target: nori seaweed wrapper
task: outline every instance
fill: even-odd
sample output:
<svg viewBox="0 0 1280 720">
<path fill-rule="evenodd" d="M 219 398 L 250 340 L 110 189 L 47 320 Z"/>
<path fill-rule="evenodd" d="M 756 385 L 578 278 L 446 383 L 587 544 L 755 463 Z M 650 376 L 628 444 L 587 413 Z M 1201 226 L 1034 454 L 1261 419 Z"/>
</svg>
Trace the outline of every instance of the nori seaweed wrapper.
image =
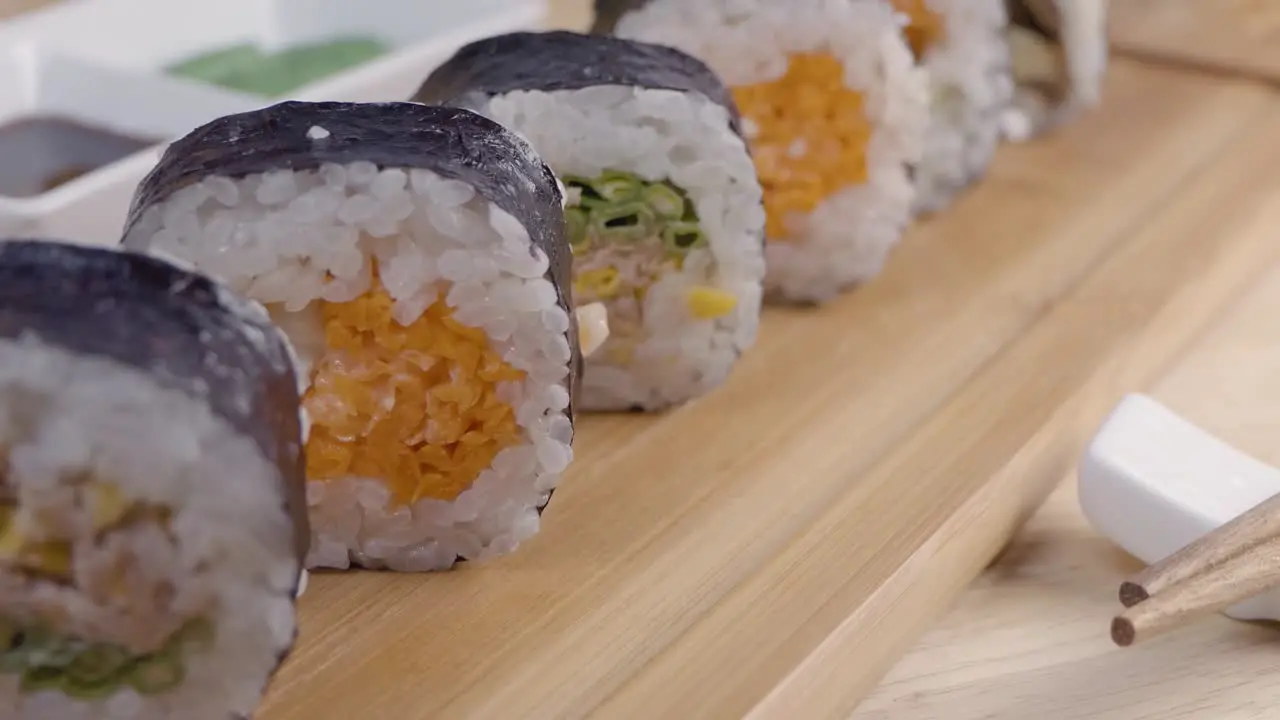
<svg viewBox="0 0 1280 720">
<path fill-rule="evenodd" d="M 743 135 L 740 112 L 727 85 L 704 62 L 676 48 L 629 39 L 559 30 L 539 32 L 515 32 L 482 39 L 464 46 L 429 75 L 411 99 L 416 102 L 472 108 L 491 98 L 515 91 L 555 92 L 611 85 L 696 94 L 724 108 L 729 116 L 729 129 L 743 142 L 744 152 L 751 157 L 750 145 Z M 762 228 L 758 240 L 762 247 L 767 242 Z M 643 406 L 634 406 L 630 412 L 645 413 Z M 628 9 L 642 6 L 644 2 L 630 2 Z"/>
<path fill-rule="evenodd" d="M 140 182 L 125 225 L 124 246 L 142 250 L 149 241 L 131 233 L 148 207 L 163 201 L 180 189 L 214 175 L 237 179 L 274 170 L 313 171 L 324 165 L 367 161 L 381 168 L 423 169 L 473 186 L 477 194 L 515 217 L 528 230 L 532 243 L 549 257 L 548 278 L 556 289 L 561 307 L 569 314 L 570 369 L 568 418 L 574 420 L 574 406 L 583 370 L 572 298 L 571 252 L 567 238 L 561 194 L 556 176 L 524 140 L 492 120 L 461 108 L 436 107 L 410 102 L 381 103 L 305 102 L 289 101 L 254 111 L 223 117 L 204 125 L 169 146 L 155 168 Z M 307 133 L 316 126 L 328 132 L 327 138 L 311 139 Z"/>
<path fill-rule="evenodd" d="M 602 35 L 589 35 L 566 31 L 516 32 L 483 39 L 464 46 L 451 58 L 432 72 L 412 98 L 415 102 L 466 107 L 469 98 L 478 94 L 487 98 L 519 90 L 543 91 L 576 90 L 605 85 L 611 85 L 699 94 L 724 108 L 729 113 L 731 130 L 742 138 L 740 114 L 729 90 L 712 70 L 700 60 L 671 47 Z"/>
<path fill-rule="evenodd" d="M 310 102 L 288 101 L 258 110 L 222 117 L 197 129 L 170 145 L 135 193 L 125 225 L 124 247 L 145 250 L 150 239 L 135 238 L 132 231 L 148 208 L 163 201 L 182 188 L 214 175 L 235 179 L 275 170 L 312 171 L 331 163 L 371 162 L 380 167 L 421 169 L 471 185 L 479 195 L 521 221 L 533 243 L 547 255 L 550 264 L 546 276 L 556 289 L 560 305 L 568 314 L 570 351 L 568 420 L 575 422 L 575 404 L 584 371 L 572 294 L 572 259 L 563 212 L 563 197 L 556 176 L 524 140 L 497 123 L 467 109 L 431 106 L 410 102 L 378 103 Z M 312 140 L 307 133 L 316 126 L 326 130 L 329 136 Z"/>
<path fill-rule="evenodd" d="M 107 359 L 142 372 L 159 386 L 182 393 L 204 405 L 242 436 L 252 439 L 266 459 L 277 467 L 282 486 L 278 490 L 292 523 L 298 563 L 303 563 L 310 544 L 298 385 L 290 349 L 264 311 L 260 316 L 223 287 L 204 276 L 142 254 L 47 241 L 19 239 L 0 241 L 0 338 L 13 340 L 30 332 L 43 342 L 76 355 Z M 146 452 L 146 438 L 139 438 L 139 452 Z"/>
</svg>

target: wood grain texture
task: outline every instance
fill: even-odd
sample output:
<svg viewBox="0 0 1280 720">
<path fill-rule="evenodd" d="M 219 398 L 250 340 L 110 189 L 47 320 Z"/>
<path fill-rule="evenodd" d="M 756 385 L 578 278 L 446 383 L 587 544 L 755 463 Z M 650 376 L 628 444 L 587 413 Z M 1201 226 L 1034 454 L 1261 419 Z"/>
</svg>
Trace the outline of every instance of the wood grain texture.
<svg viewBox="0 0 1280 720">
<path fill-rule="evenodd" d="M 583 31 L 590 27 L 592 16 L 592 0 L 549 0 L 547 23 L 550 28 Z"/>
<path fill-rule="evenodd" d="M 1214 617 L 1136 648 L 1117 650 L 1107 637 L 1108 621 L 1118 608 L 1114 587 L 1141 566 L 1090 529 L 1077 508 L 1074 479 L 1070 477 L 997 562 L 933 631 L 924 636 L 853 715 L 853 720 L 1016 720 L 1032 716 L 1044 720 L 1244 720 L 1274 717 L 1280 690 L 1273 677 L 1278 636 L 1272 628 Z M 1202 195 L 1208 209 L 1218 204 L 1215 224 L 1199 228 L 1216 242 L 1235 247 L 1236 260 L 1218 265 L 1218 282 L 1233 281 L 1245 295 L 1154 384 L 1126 383 L 1126 390 L 1147 389 L 1178 412 L 1265 461 L 1280 464 L 1280 385 L 1274 368 L 1280 367 L 1280 325 L 1275 320 L 1280 301 L 1280 268 L 1275 261 L 1275 228 L 1280 225 L 1280 176 L 1275 171 L 1280 145 L 1280 117 L 1273 117 L 1218 164 L 1224 170 L 1234 164 L 1244 172 L 1234 180 L 1208 173 Z M 1263 280 L 1250 284 L 1238 265 L 1253 255 Z M 1166 314 L 1195 310 L 1194 304 L 1168 307 Z"/>
<path fill-rule="evenodd" d="M 1069 462 L 1076 438 L 1052 433 L 1027 453 L 1055 470 L 999 475 L 999 469 L 1033 440 L 1062 403 L 1082 390 L 1089 369 L 1113 356 L 1177 288 L 1161 274 L 1134 285 L 1115 269 L 1083 308 L 1117 321 L 1096 335 L 1082 316 L 1037 332 L 1037 345 L 984 372 L 1009 344 L 1047 318 L 1098 265 L 1134 246 L 1138 219 L 1174 201 L 1178 189 L 1271 101 L 1259 90 L 1119 64 L 1114 73 L 1107 109 L 1046 143 L 1006 148 L 985 184 L 939 221 L 916 228 L 881 280 L 818 312 L 768 312 L 760 341 L 725 388 L 701 401 L 662 417 L 590 417 L 582 421 L 577 460 L 547 514 L 544 532 L 516 557 L 431 578 L 371 574 L 316 577 L 302 605 L 303 637 L 261 714 L 268 719 L 357 716 L 404 718 L 501 717 L 644 717 L 655 711 L 707 710 L 707 716 L 728 716 L 755 703 L 851 611 L 872 604 L 887 580 L 941 572 L 950 579 L 889 625 L 898 643 L 947 605 Z M 959 555 L 916 553 L 997 476 L 1026 498 L 975 524 Z M 893 642 L 838 678 L 838 684 L 870 687 L 893 659 Z M 788 591 L 788 569 L 803 551 L 822 548 L 822 565 L 802 568 L 801 579 L 822 576 L 816 592 Z M 1134 270 L 1180 249 L 1208 250 L 1178 236 L 1120 267 Z M 692 667 L 679 659 L 691 643 L 693 658 L 728 662 L 715 666 L 713 689 L 695 680 L 713 666 Z M 684 666 L 679 682 L 645 685 L 647 676 Z M 804 623 L 823 594 L 838 596 L 812 626 Z M 839 526 L 838 545 L 817 548 L 827 526 Z M 1115 312 L 1102 298 L 1133 304 L 1133 314 Z M 1061 365 L 1077 341 L 1089 342 L 1088 351 Z M 869 627 L 881 619 L 872 612 L 851 617 Z M 730 618 L 735 641 L 714 630 Z M 985 392 L 999 384 L 999 403 Z M 978 374 L 981 389 L 964 391 Z M 764 584 L 760 604 L 748 600 Z"/>
<path fill-rule="evenodd" d="M 865 689 L 858 684 L 894 652 L 894 644 L 928 619 L 931 605 L 959 591 L 1075 459 L 1086 438 L 1125 387 L 1139 386 L 1189 341 L 1246 282 L 1280 254 L 1280 246 L 1263 234 L 1218 235 L 1221 211 L 1249 213 L 1280 198 L 1280 181 L 1271 170 L 1280 159 L 1280 134 L 1272 129 L 1280 114 L 1273 114 L 1229 150 L 1225 159 L 1173 199 L 1168 210 L 1105 261 L 1086 280 L 995 359 L 853 487 L 777 559 L 740 588 L 727 604 L 735 609 L 704 623 L 706 634 L 684 638 L 685 653 L 670 653 L 664 672 L 634 698 L 628 712 L 610 716 L 640 717 L 644 707 L 671 708 L 663 717 L 729 717 L 743 714 L 742 702 L 764 688 L 773 688 L 750 714 L 755 718 L 838 717 L 850 711 Z M 905 520 L 876 501 L 877 492 L 891 496 L 917 515 Z M 756 662 L 759 671 L 725 676 L 723 666 Z M 908 501 L 901 488 L 913 486 L 920 496 Z M 683 705 L 672 702 L 679 689 L 688 689 Z M 846 575 L 833 569 L 858 568 Z M 750 634 L 733 629 L 754 626 Z M 726 682 L 739 674 L 741 684 Z"/>
<path fill-rule="evenodd" d="M 1280 585 L 1280 568 L 1276 565 L 1280 556 L 1280 538 L 1270 538 L 1252 545 L 1216 565 L 1208 566 L 1205 571 L 1150 597 L 1127 609 L 1112 621 L 1111 635 L 1114 642 L 1123 646 L 1146 641 L 1162 633 L 1173 631 L 1241 602 L 1248 600 Z"/>
<path fill-rule="evenodd" d="M 1209 70 L 1258 79 L 1273 83 L 1280 82 L 1280 3 L 1270 0 L 1111 0 L 1112 14 L 1110 33 L 1113 46 L 1118 52 L 1149 60 L 1200 67 Z"/>
<path fill-rule="evenodd" d="M 1275 539 L 1280 533 L 1280 494 L 1261 503 L 1210 534 L 1203 536 L 1169 556 L 1151 565 L 1121 584 L 1118 594 L 1123 606 L 1131 607 L 1173 586 L 1201 575 L 1264 542 Z"/>
</svg>

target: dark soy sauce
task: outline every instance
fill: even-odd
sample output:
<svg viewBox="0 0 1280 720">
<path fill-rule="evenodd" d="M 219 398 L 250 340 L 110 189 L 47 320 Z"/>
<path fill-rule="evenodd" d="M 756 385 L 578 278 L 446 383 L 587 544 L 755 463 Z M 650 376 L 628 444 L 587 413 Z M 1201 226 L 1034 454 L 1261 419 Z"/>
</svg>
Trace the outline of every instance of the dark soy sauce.
<svg viewBox="0 0 1280 720">
<path fill-rule="evenodd" d="M 87 125 L 72 119 L 53 116 L 36 116 L 0 124 L 0 195 L 12 198 L 32 198 L 47 192 L 80 176 L 112 163 L 158 142 L 154 140 L 131 137 Z"/>
</svg>

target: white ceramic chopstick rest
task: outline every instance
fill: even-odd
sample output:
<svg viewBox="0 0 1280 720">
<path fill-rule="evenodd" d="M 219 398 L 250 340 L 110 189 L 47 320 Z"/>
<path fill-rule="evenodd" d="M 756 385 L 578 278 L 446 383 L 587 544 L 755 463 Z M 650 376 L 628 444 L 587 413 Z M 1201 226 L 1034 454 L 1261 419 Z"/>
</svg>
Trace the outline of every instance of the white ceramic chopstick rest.
<svg viewBox="0 0 1280 720">
<path fill-rule="evenodd" d="M 1199 428 L 1147 396 L 1134 394 L 1125 397 L 1109 416 L 1087 448 L 1079 468 L 1079 503 L 1086 518 L 1097 531 L 1146 564 L 1155 563 L 1280 492 L 1280 470 L 1250 457 Z M 1227 609 L 1227 616 L 1241 620 L 1280 620 L 1280 591 L 1273 591 Z"/>
</svg>

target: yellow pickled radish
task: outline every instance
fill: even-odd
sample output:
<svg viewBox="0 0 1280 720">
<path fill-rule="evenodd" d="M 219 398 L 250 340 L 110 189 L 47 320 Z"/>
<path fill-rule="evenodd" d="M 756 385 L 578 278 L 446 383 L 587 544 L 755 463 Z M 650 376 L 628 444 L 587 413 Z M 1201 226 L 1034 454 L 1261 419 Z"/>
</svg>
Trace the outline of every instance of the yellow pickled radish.
<svg viewBox="0 0 1280 720">
<path fill-rule="evenodd" d="M 584 356 L 589 356 L 599 349 L 609 337 L 608 312 L 604 304 L 596 302 L 575 309 L 575 315 L 578 323 L 580 352 Z"/>
<path fill-rule="evenodd" d="M 13 560 L 19 557 L 26 541 L 25 534 L 21 532 L 15 524 L 10 524 L 0 535 L 0 560 Z"/>
<path fill-rule="evenodd" d="M 117 486 L 111 483 L 95 483 L 88 486 L 86 490 L 88 496 L 90 512 L 94 530 L 100 531 L 120 521 L 128 511 L 129 505 L 124 496 Z"/>
<path fill-rule="evenodd" d="M 28 534 L 22 530 L 21 517 L 13 507 L 5 507 L 0 510 L 0 560 L 17 560 L 28 540 Z"/>
<path fill-rule="evenodd" d="M 71 575 L 71 548 L 69 543 L 63 542 L 43 542 L 29 547 L 23 551 L 19 564 L 25 568 L 33 571 L 65 578 Z"/>
<path fill-rule="evenodd" d="M 614 343 L 604 352 L 606 358 L 612 363 L 625 366 L 631 364 L 635 358 L 635 346 L 634 341 L 627 341 L 619 339 Z"/>
<path fill-rule="evenodd" d="M 586 270 L 579 273 L 574 282 L 575 290 L 582 294 L 588 294 L 607 299 L 616 296 L 622 287 L 622 280 L 620 272 L 614 266 L 590 270 Z"/>
<path fill-rule="evenodd" d="M 688 309 L 693 317 L 703 320 L 717 319 L 728 315 L 736 308 L 737 302 L 736 296 L 721 289 L 703 286 L 697 286 L 690 289 L 686 297 Z"/>
</svg>

